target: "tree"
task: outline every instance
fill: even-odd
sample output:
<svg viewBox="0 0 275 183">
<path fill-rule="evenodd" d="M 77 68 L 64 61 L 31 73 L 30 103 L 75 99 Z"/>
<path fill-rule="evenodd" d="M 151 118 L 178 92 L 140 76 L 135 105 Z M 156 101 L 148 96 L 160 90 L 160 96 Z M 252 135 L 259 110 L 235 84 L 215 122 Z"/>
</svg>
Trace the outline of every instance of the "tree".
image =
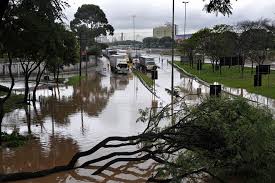
<svg viewBox="0 0 275 183">
<path fill-rule="evenodd" d="M 238 35 L 234 32 L 233 31 L 233 27 L 229 25 L 221 24 L 222 25 L 217 25 L 212 28 L 209 35 L 205 49 L 207 55 L 211 57 L 212 67 L 214 72 L 216 67 L 217 69 L 219 65 L 220 75 L 221 73 L 221 64 L 217 64 L 220 63 L 220 59 L 223 57 L 229 56 L 234 56 L 238 55 L 236 47 Z"/>
<path fill-rule="evenodd" d="M 2 17 L 3 17 L 5 12 L 8 7 L 9 0 L 1 0 L 0 3 L 0 25 L 2 21 Z"/>
<path fill-rule="evenodd" d="M 7 93 L 3 98 L 0 98 L 0 147 L 2 144 L 2 122 L 5 114 L 4 109 L 4 105 L 10 97 L 12 93 L 13 88 L 15 83 L 14 78 L 12 72 L 12 59 L 10 54 L 8 52 L 9 66 L 9 75 L 11 79 L 11 84 Z"/>
<path fill-rule="evenodd" d="M 232 10 L 231 12 L 232 7 L 231 4 L 232 0 L 210 0 L 209 3 L 206 4 L 204 9 L 208 12 L 211 13 L 213 12 L 217 14 L 220 13 L 224 15 L 228 15 L 232 14 Z M 204 1 L 206 0 L 202 0 Z"/>
<path fill-rule="evenodd" d="M 46 67 L 53 73 L 54 73 L 54 77 L 58 83 L 60 70 L 63 66 L 68 66 L 68 65 L 77 63 L 79 59 L 79 55 L 78 52 L 79 46 L 75 35 L 73 32 L 66 30 L 65 26 L 62 24 L 56 24 L 57 27 L 52 38 L 52 47 L 50 51 L 49 50 L 49 55 L 46 63 Z"/>
<path fill-rule="evenodd" d="M 78 8 L 78 9 L 74 16 L 75 16 L 74 21 L 73 19 L 70 23 L 71 30 L 77 34 L 80 41 L 80 50 L 86 50 L 86 46 L 87 47 L 95 46 L 95 38 L 100 36 L 110 34 L 108 35 L 113 35 L 114 29 L 110 23 L 109 25 L 109 23 L 104 12 L 103 11 L 99 6 L 91 4 L 85 4 Z M 80 69 L 81 67 L 81 61 L 80 59 Z M 80 70 L 80 76 L 81 74 L 81 68 Z"/>
<path fill-rule="evenodd" d="M 38 31 L 30 33 L 30 28 L 34 29 L 38 28 L 39 23 L 37 22 L 42 21 L 42 24 L 40 28 L 45 28 L 45 22 L 54 21 L 57 17 L 60 21 L 63 15 L 61 10 L 68 4 L 60 0 L 41 1 L 31 0 L 24 0 L 14 1 L 2 0 L 0 3 L 0 53 L 8 55 L 9 65 L 9 73 L 11 80 L 11 85 L 7 93 L 4 97 L 0 99 L 0 142 L 1 144 L 2 127 L 1 129 L 2 120 L 5 114 L 4 109 L 4 105 L 11 95 L 12 90 L 14 85 L 14 78 L 12 74 L 11 69 L 13 58 L 20 57 L 20 59 L 27 59 L 24 56 L 31 53 L 33 55 L 29 55 L 29 59 L 35 55 L 41 57 L 42 50 L 40 50 L 35 46 L 39 46 L 32 41 L 36 38 Z M 31 47 L 26 48 L 25 46 L 30 44 L 34 44 Z M 39 38 L 43 34 L 39 34 Z M 32 39 L 29 38 L 33 35 Z M 33 18 L 32 15 L 36 15 Z M 25 41 L 31 41 L 29 43 Z M 42 19 L 42 14 L 44 16 Z M 36 41 L 40 39 L 36 39 Z"/>
<path fill-rule="evenodd" d="M 181 53 L 186 54 L 186 52 L 189 57 L 191 67 L 192 65 L 193 67 L 193 62 L 194 58 L 193 58 L 195 54 L 199 54 L 205 56 L 207 47 L 210 37 L 211 30 L 207 28 L 204 28 L 193 34 L 192 37 L 179 43 L 178 48 L 178 49 Z"/>
<path fill-rule="evenodd" d="M 273 26 L 268 19 L 261 19 L 257 21 L 243 21 L 238 23 L 236 27 L 240 34 L 240 38 L 239 49 L 245 59 L 248 58 L 250 59 L 252 64 L 252 68 L 251 73 L 253 73 L 253 66 L 255 61 L 258 64 L 263 64 L 267 57 L 267 51 L 268 49 L 273 47 L 274 45 L 274 30 Z"/>
<path fill-rule="evenodd" d="M 146 48 L 158 48 L 159 46 L 159 38 L 151 37 L 147 37 L 143 39 L 143 46 Z"/>
<path fill-rule="evenodd" d="M 160 39 L 159 42 L 159 46 L 163 48 L 170 48 L 173 41 L 171 37 L 164 37 Z"/>
<path fill-rule="evenodd" d="M 74 16 L 75 16 L 75 19 L 70 23 L 72 31 L 78 32 L 78 28 L 84 25 L 85 26 L 90 29 L 89 30 L 89 35 L 92 39 L 97 37 L 101 35 L 105 35 L 105 37 L 108 33 L 113 36 L 114 29 L 108 22 L 105 13 L 101 10 L 99 6 L 94 5 L 90 4 L 85 4 L 78 8 L 78 9 Z"/>
<path fill-rule="evenodd" d="M 62 7 L 68 5 L 62 1 L 58 0 L 46 1 L 25 0 L 21 0 L 14 3 L 15 4 L 10 4 L 8 12 L 10 13 L 3 19 L 7 22 L 12 22 L 13 30 L 16 31 L 14 35 L 10 36 L 11 33 L 7 32 L 2 37 L 12 37 L 12 39 L 7 42 L 6 47 L 13 52 L 13 57 L 19 58 L 22 67 L 24 72 L 25 82 L 25 91 L 24 102 L 27 103 L 29 92 L 29 79 L 33 72 L 38 69 L 39 71 L 37 74 L 38 78 L 41 77 L 40 71 L 40 67 L 43 62 L 45 62 L 50 50 L 52 33 L 51 32 L 55 27 L 55 22 L 58 18 L 60 21 L 63 15 L 62 11 Z"/>
<path fill-rule="evenodd" d="M 9 45 L 10 41 L 13 41 L 16 34 L 16 29 L 14 25 L 11 20 L 12 19 L 8 19 L 13 8 L 10 8 L 10 11 L 6 11 L 8 8 L 8 1 L 1 1 L 0 5 L 0 53 L 3 54 L 7 54 L 9 63 L 9 76 L 11 80 L 11 84 L 5 96 L 0 98 L 0 147 L 2 144 L 2 123 L 5 113 L 4 109 L 5 105 L 5 104 L 10 97 L 11 97 L 13 88 L 15 83 L 13 74 L 12 73 L 12 62 L 13 54 L 12 49 Z"/>
<path fill-rule="evenodd" d="M 74 16 L 75 16 L 75 19 L 70 22 L 70 26 L 72 31 L 77 33 L 80 39 L 84 39 L 81 37 L 85 36 L 85 40 L 86 39 L 84 44 L 81 44 L 81 49 L 83 50 L 86 46 L 93 45 L 95 42 L 95 38 L 100 36 L 110 34 L 108 35 L 113 35 L 114 29 L 109 23 L 107 19 L 105 14 L 100 7 L 92 4 L 85 4 L 78 8 L 78 9 Z"/>
</svg>

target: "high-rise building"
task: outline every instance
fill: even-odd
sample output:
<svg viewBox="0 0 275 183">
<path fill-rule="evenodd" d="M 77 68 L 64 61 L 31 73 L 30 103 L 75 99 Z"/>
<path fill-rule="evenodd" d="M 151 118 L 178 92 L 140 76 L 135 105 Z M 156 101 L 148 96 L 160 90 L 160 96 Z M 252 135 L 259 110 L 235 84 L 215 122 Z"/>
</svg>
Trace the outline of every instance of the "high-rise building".
<svg viewBox="0 0 275 183">
<path fill-rule="evenodd" d="M 153 30 L 153 37 L 158 38 L 168 37 L 172 37 L 172 24 L 166 23 L 168 24 L 166 24 L 163 26 L 155 27 Z M 176 36 L 178 31 L 178 27 L 176 24 L 175 26 L 175 34 Z"/>
</svg>

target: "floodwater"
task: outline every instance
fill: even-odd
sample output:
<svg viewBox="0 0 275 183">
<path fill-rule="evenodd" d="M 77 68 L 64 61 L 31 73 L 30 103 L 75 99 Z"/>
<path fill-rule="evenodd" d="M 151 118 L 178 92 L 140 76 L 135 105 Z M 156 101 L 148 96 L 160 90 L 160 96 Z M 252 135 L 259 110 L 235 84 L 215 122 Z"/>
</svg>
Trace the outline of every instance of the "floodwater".
<svg viewBox="0 0 275 183">
<path fill-rule="evenodd" d="M 3 130 L 9 132 L 15 130 L 25 135 L 32 134 L 35 138 L 19 148 L 4 148 L 0 149 L 0 173 L 10 173 L 41 170 L 51 168 L 55 166 L 67 164 L 75 153 L 88 150 L 105 138 L 111 136 L 125 136 L 136 135 L 142 132 L 147 124 L 135 122 L 139 115 L 139 109 L 144 109 L 147 107 L 156 106 L 160 107 L 170 102 L 171 96 L 165 91 L 171 87 L 171 67 L 167 62 L 171 57 L 162 57 L 161 60 L 159 55 L 153 55 L 159 67 L 159 78 L 156 82 L 156 89 L 157 97 L 154 97 L 133 74 L 123 75 L 118 75 L 112 74 L 106 69 L 107 61 L 103 59 L 100 67 L 96 70 L 89 71 L 87 78 L 78 85 L 74 86 L 69 86 L 61 85 L 52 91 L 46 90 L 38 90 L 39 102 L 34 106 L 30 106 L 23 109 L 19 109 L 5 115 L 3 126 Z M 145 182 L 154 172 L 154 168 L 158 165 L 151 161 L 144 162 L 118 163 L 112 166 L 98 176 L 90 175 L 99 167 L 106 163 L 106 161 L 85 168 L 51 175 L 43 178 L 21 181 L 22 183 L 75 182 L 138 182 L 136 183 Z M 201 88 L 203 97 L 209 93 L 209 88 L 201 83 L 182 74 L 175 69 L 175 85 L 181 96 L 192 94 L 196 94 L 198 88 Z M 275 108 L 275 101 L 261 96 L 251 97 L 255 95 L 237 89 L 223 88 L 236 95 L 241 95 L 254 101 L 257 97 L 258 102 L 271 108 Z M 126 147 L 118 149 L 102 149 L 93 155 L 81 158 L 79 164 L 114 151 L 131 151 L 137 147 Z M 191 95 L 185 98 L 187 103 L 191 104 L 198 103 L 202 97 Z M 20 87 L 22 83 L 19 81 L 16 86 Z"/>
<path fill-rule="evenodd" d="M 196 79 L 187 76 L 181 73 L 176 69 L 174 73 L 175 80 L 175 87 L 179 89 L 181 96 L 185 96 L 191 94 L 196 94 L 198 88 L 201 89 L 202 96 L 209 95 L 210 90 L 208 86 Z M 270 98 L 252 93 L 250 93 L 244 89 L 238 88 L 232 88 L 221 85 L 225 95 L 234 96 L 239 96 L 244 98 L 251 102 L 252 104 L 266 107 L 272 111 L 275 115 L 275 100 Z M 157 87 L 156 89 L 158 93 L 163 91 L 163 88 L 171 88 L 171 65 L 166 63 L 171 60 L 171 56 L 150 55 L 154 57 L 156 62 L 159 67 L 159 80 L 156 81 Z M 195 96 L 191 95 L 186 97 L 188 103 L 197 103 L 200 97 Z M 175 57 L 175 60 L 180 60 L 180 57 Z M 219 84 L 218 82 L 213 84 Z"/>
<path fill-rule="evenodd" d="M 152 94 L 142 85 L 138 79 L 131 74 L 127 75 L 116 75 L 102 76 L 93 70 L 89 75 L 87 79 L 77 86 L 61 86 L 53 91 L 43 90 L 38 90 L 38 95 L 41 95 L 36 107 L 32 106 L 28 108 L 14 111 L 5 116 L 3 124 L 3 130 L 9 132 L 16 130 L 25 135 L 29 133 L 33 134 L 36 138 L 20 148 L 5 148 L 1 149 L 0 154 L 1 173 L 9 173 L 27 171 L 35 171 L 50 168 L 55 166 L 67 164 L 76 152 L 88 150 L 105 138 L 111 136 L 126 136 L 135 135 L 142 132 L 146 125 L 135 121 L 139 116 L 139 109 L 143 109 L 152 105 Z M 132 163 L 122 164 L 117 164 L 99 176 L 90 176 L 98 164 L 87 168 L 54 175 L 39 179 L 30 180 L 21 182 L 103 182 L 107 181 L 120 182 L 134 182 L 145 182 L 144 178 L 148 178 L 153 169 L 154 164 L 142 161 L 141 165 Z M 100 151 L 100 152 L 90 157 L 86 157 L 80 160 L 81 163 L 104 154 L 108 154 L 112 149 Z M 129 147 L 121 150 L 130 151 Z"/>
</svg>

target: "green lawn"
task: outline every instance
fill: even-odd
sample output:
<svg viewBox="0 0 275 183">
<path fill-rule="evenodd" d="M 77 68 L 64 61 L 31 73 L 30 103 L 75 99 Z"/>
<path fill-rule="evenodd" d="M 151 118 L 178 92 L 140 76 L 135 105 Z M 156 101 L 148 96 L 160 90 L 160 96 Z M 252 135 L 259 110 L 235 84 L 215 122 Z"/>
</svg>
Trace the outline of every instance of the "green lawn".
<svg viewBox="0 0 275 183">
<path fill-rule="evenodd" d="M 241 88 L 245 89 L 250 92 L 258 94 L 272 98 L 275 98 L 275 71 L 271 71 L 271 73 L 269 76 L 269 83 L 270 87 L 268 87 L 268 76 L 263 74 L 262 87 L 255 87 L 253 86 L 254 80 L 255 69 L 254 68 L 254 73 L 252 76 L 251 73 L 251 68 L 245 68 L 244 71 L 244 75 L 243 79 L 241 76 L 240 67 L 236 66 L 229 68 L 226 66 L 222 67 L 222 74 L 220 75 L 219 71 L 213 72 L 212 69 L 212 65 L 210 64 L 204 64 L 203 66 L 203 70 L 201 71 L 197 71 L 196 66 L 195 64 L 194 67 L 195 68 L 191 68 L 189 64 L 182 64 L 182 63 L 178 61 L 179 62 L 175 62 L 175 64 L 189 73 L 193 75 L 195 75 L 199 78 L 209 83 L 219 82 L 220 83 L 225 85 L 226 86 L 234 88 Z"/>
<path fill-rule="evenodd" d="M 66 84 L 71 85 L 75 85 L 79 84 L 80 81 L 86 77 L 84 76 L 79 77 L 79 75 L 75 75 L 77 76 L 73 76 L 68 79 L 68 83 L 67 81 Z"/>
<path fill-rule="evenodd" d="M 139 71 L 135 70 L 133 72 L 138 78 L 142 80 L 150 87 L 154 86 L 153 85 L 153 80 L 145 74 Z"/>
</svg>

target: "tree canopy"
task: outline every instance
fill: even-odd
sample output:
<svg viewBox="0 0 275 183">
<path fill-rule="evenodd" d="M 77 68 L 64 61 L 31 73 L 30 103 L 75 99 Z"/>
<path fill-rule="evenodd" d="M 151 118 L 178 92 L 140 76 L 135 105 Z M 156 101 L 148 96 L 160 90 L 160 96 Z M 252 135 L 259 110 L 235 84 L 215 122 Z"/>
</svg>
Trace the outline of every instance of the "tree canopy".
<svg viewBox="0 0 275 183">
<path fill-rule="evenodd" d="M 108 21 L 105 14 L 99 6 L 91 4 L 85 4 L 78 8 L 78 9 L 74 16 L 75 16 L 75 19 L 70 22 L 71 29 L 79 34 L 82 32 L 87 33 L 91 40 L 101 35 L 106 35 L 108 34 L 113 35 L 114 29 L 108 22 Z"/>
</svg>

